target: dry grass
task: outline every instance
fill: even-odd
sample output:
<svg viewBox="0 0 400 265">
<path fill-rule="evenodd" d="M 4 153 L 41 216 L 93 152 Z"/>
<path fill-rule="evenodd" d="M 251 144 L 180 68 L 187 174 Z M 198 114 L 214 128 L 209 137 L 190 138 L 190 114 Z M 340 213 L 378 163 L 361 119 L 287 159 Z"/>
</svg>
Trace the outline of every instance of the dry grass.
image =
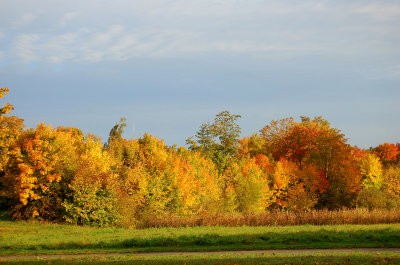
<svg viewBox="0 0 400 265">
<path fill-rule="evenodd" d="M 306 212 L 295 212 L 291 211 L 273 212 L 269 212 L 257 214 L 250 214 L 228 213 L 213 215 L 189 216 L 190 217 L 176 216 L 160 217 L 150 216 L 144 219 L 139 223 L 137 228 L 164 227 L 182 227 L 205 226 L 277 226 L 303 225 L 307 224 L 314 225 L 333 225 L 356 224 L 381 224 L 400 223 L 400 209 L 394 209 L 390 210 L 384 209 L 376 209 L 372 210 L 364 209 L 343 209 L 341 210 L 313 210 Z"/>
</svg>

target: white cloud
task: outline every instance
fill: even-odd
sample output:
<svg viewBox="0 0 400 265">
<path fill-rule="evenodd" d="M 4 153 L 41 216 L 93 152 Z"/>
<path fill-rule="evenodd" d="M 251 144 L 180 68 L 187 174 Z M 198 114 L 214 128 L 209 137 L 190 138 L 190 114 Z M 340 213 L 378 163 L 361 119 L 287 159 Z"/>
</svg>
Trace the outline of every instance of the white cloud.
<svg viewBox="0 0 400 265">
<path fill-rule="evenodd" d="M 73 50 L 74 45 L 77 43 L 79 36 L 77 33 L 67 33 L 59 36 L 53 37 L 49 39 L 43 43 L 39 46 L 39 50 L 43 56 L 45 60 L 51 63 L 61 63 L 65 61 L 74 59 L 77 55 Z"/>
<path fill-rule="evenodd" d="M 281 32 L 282 33 L 272 32 L 263 37 L 253 33 L 237 31 L 238 36 L 243 34 L 247 37 L 239 38 L 233 34 L 217 34 L 213 32 L 190 31 L 184 30 L 144 29 L 127 30 L 122 25 L 114 25 L 103 31 L 85 28 L 48 38 L 36 35 L 18 35 L 14 42 L 14 54 L 25 61 L 40 60 L 47 61 L 51 63 L 60 63 L 68 61 L 76 62 L 83 61 L 91 62 L 110 61 L 120 61 L 140 57 L 193 57 L 212 52 L 225 53 L 277 54 L 282 53 L 288 54 L 320 52 L 339 48 L 333 45 L 326 45 L 304 41 L 306 37 L 299 33 Z"/>
<path fill-rule="evenodd" d="M 98 46 L 105 45 L 111 42 L 115 41 L 120 37 L 124 30 L 124 27 L 120 25 L 116 25 L 112 26 L 104 32 L 100 32 L 95 34 L 91 36 L 89 44 L 91 46 Z"/>
<path fill-rule="evenodd" d="M 35 20 L 37 16 L 31 13 L 23 13 L 18 21 L 15 22 L 15 25 L 18 26 L 23 26 L 27 25 L 31 23 Z"/>
<path fill-rule="evenodd" d="M 16 36 L 10 46 L 17 57 L 26 61 L 39 60 L 54 63 L 87 61 L 96 62 L 107 60 L 115 60 L 119 61 L 142 56 L 150 57 L 194 57 L 213 52 L 222 53 L 251 53 L 259 55 L 284 53 L 290 55 L 318 52 L 328 52 L 345 55 L 364 52 L 373 52 L 382 49 L 393 51 L 393 39 L 389 36 L 395 36 L 398 23 L 382 22 L 377 26 L 373 17 L 394 16 L 400 12 L 398 5 L 374 4 L 343 4 L 332 1 L 321 2 L 317 1 L 275 1 L 255 0 L 251 1 L 239 0 L 232 1 L 216 0 L 189 1 L 185 0 L 171 0 L 132 1 L 116 0 L 111 6 L 107 0 L 100 1 L 95 5 L 90 1 L 83 1 L 75 6 L 65 3 L 56 6 L 49 1 L 45 6 L 43 1 L 37 14 L 26 12 L 27 6 L 20 13 L 20 25 L 35 20 L 50 27 L 36 28 L 36 23 L 30 28 L 26 27 L 24 33 Z M 354 20 L 354 14 L 371 14 L 371 16 L 358 16 Z"/>
<path fill-rule="evenodd" d="M 6 35 L 4 33 L 0 31 L 0 39 L 4 37 Z"/>
<path fill-rule="evenodd" d="M 60 25 L 64 25 L 78 17 L 78 12 L 67 12 L 69 13 L 65 13 L 61 18 L 59 22 Z"/>
<path fill-rule="evenodd" d="M 37 54 L 37 46 L 35 46 L 35 42 L 40 38 L 37 35 L 33 34 L 21 34 L 23 35 L 18 35 L 15 39 L 12 45 L 13 52 L 17 57 L 23 61 L 28 62 L 38 60 L 39 58 Z"/>
<path fill-rule="evenodd" d="M 374 3 L 376 4 L 371 4 L 360 7 L 355 10 L 355 14 L 356 13 L 366 14 L 374 18 L 381 20 L 398 19 L 400 16 L 400 6 L 398 3 L 397 5 L 393 4 L 378 4 Z"/>
<path fill-rule="evenodd" d="M 319 12 L 328 10 L 328 7 L 324 3 L 314 2 L 309 3 L 290 1 L 272 1 L 258 0 L 246 1 L 242 0 L 232 1 L 215 1 L 217 0 L 199 1 L 176 0 L 167 2 L 163 1 L 147 1 L 142 4 L 136 4 L 143 10 L 145 10 L 142 15 L 147 17 L 189 17 L 194 18 L 205 17 L 225 18 L 227 17 L 236 18 L 244 16 L 265 14 L 274 15 L 285 15 L 299 13 Z"/>
</svg>

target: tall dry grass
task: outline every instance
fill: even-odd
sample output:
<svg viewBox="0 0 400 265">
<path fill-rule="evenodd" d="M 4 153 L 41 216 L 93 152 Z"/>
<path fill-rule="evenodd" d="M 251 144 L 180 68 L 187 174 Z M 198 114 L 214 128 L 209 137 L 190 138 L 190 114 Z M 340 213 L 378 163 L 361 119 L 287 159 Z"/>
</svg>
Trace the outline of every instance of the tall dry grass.
<svg viewBox="0 0 400 265">
<path fill-rule="evenodd" d="M 268 212 L 257 214 L 228 213 L 212 215 L 188 216 L 169 216 L 161 217 L 149 216 L 145 218 L 138 224 L 137 228 L 164 227 L 181 227 L 204 226 L 277 226 L 303 225 L 307 224 L 314 225 L 333 225 L 356 224 L 377 224 L 400 223 L 400 209 L 394 209 L 390 210 L 384 209 L 375 209 L 371 210 L 358 208 L 356 209 L 327 210 L 313 210 L 306 212 L 283 211 L 279 212 Z"/>
</svg>

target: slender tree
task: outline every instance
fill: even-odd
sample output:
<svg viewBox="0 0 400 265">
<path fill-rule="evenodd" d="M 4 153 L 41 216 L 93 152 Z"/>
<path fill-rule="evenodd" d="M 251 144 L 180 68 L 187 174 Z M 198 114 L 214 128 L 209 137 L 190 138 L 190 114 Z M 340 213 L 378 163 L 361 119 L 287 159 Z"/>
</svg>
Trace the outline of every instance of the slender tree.
<svg viewBox="0 0 400 265">
<path fill-rule="evenodd" d="M 110 131 L 108 140 L 106 146 L 108 146 L 112 140 L 120 140 L 122 139 L 122 135 L 124 131 L 124 128 L 127 126 L 125 117 L 122 117 L 119 122 L 116 123 Z"/>
<path fill-rule="evenodd" d="M 221 172 L 227 168 L 230 159 L 238 153 L 238 146 L 241 130 L 240 126 L 236 122 L 242 116 L 233 114 L 226 110 L 217 114 L 213 122 L 214 123 L 206 123 L 202 124 L 199 130 L 194 137 L 190 137 L 186 142 L 189 146 L 189 149 L 201 152 L 213 160 L 220 172 Z"/>
</svg>

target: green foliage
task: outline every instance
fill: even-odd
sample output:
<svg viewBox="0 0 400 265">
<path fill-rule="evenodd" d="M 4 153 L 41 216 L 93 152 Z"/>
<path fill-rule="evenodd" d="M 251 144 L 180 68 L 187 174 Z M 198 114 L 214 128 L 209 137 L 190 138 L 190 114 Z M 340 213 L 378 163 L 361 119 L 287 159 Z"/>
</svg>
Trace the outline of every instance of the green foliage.
<svg viewBox="0 0 400 265">
<path fill-rule="evenodd" d="M 107 143 L 108 146 L 112 140 L 115 139 L 119 140 L 122 139 L 122 135 L 124 131 L 124 129 L 127 125 L 126 122 L 126 118 L 122 117 L 119 122 L 114 125 L 114 127 L 110 130 L 109 137 Z"/>
<path fill-rule="evenodd" d="M 111 159 L 108 154 L 102 150 L 102 144 L 94 137 L 88 136 L 85 140 L 85 149 L 79 158 L 76 170 L 67 192 L 67 197 L 63 203 L 65 210 L 65 220 L 68 222 L 83 225 L 87 225 L 106 226 L 113 225 L 118 221 L 117 202 L 117 193 L 116 195 L 117 183 L 116 176 L 110 171 Z"/>
<path fill-rule="evenodd" d="M 236 210 L 245 213 L 255 213 L 262 212 L 269 206 L 271 194 L 268 184 L 268 176 L 267 172 L 257 165 L 255 159 L 244 158 L 230 165 L 224 173 L 224 178 L 227 184 L 226 189 L 228 189 L 226 193 L 228 195 L 225 199 L 227 200 L 226 204 L 229 205 L 231 200 L 235 199 L 236 205 Z M 231 193 L 230 189 L 234 191 L 234 198 Z"/>
<path fill-rule="evenodd" d="M 189 149 L 202 152 L 212 159 L 220 172 L 224 171 L 229 163 L 230 158 L 237 154 L 237 149 L 241 128 L 236 122 L 242 116 L 232 114 L 228 111 L 222 111 L 216 115 L 213 123 L 208 123 L 202 124 L 198 132 L 196 133 L 195 140 L 191 137 L 185 142 L 189 145 Z"/>
<path fill-rule="evenodd" d="M 78 171 L 77 174 L 78 174 L 70 185 L 70 193 L 67 199 L 63 204 L 66 213 L 65 220 L 70 223 L 82 225 L 91 225 L 103 227 L 114 225 L 118 220 L 117 203 L 116 205 L 117 200 L 114 188 L 110 183 L 102 183 L 107 176 L 103 175 L 93 176 L 94 172 L 90 172 L 90 169 L 82 169 L 82 172 Z M 84 173 L 85 177 L 81 177 Z M 86 166 L 91 167 L 88 164 Z"/>
<path fill-rule="evenodd" d="M 380 190 L 375 187 L 368 187 L 363 189 L 358 193 L 356 198 L 353 203 L 354 203 L 356 207 L 362 207 L 370 209 L 378 209 L 382 208 L 391 209 L 395 208 L 400 207 L 400 201 L 398 197 L 386 193 Z"/>
</svg>

